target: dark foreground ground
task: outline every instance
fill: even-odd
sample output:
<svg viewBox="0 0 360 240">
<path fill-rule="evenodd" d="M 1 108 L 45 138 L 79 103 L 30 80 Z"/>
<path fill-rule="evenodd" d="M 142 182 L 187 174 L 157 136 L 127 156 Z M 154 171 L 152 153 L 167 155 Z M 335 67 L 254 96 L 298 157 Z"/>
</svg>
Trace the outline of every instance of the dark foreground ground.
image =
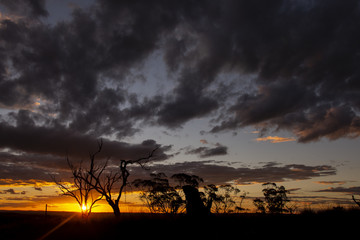
<svg viewBox="0 0 360 240">
<path fill-rule="evenodd" d="M 328 237 L 338 237 L 342 239 L 358 237 L 360 229 L 360 211 L 354 210 L 344 210 L 340 211 L 326 211 L 319 213 L 312 213 L 293 215 L 273 215 L 251 214 L 221 215 L 214 215 L 203 218 L 193 218 L 183 215 L 170 216 L 166 215 L 138 214 L 123 214 L 119 219 L 115 219 L 111 214 L 93 214 L 87 222 L 83 221 L 78 214 L 68 213 L 50 212 L 46 218 L 42 212 L 12 212 L 0 211 L 0 239 L 127 239 L 198 239 L 281 239 L 299 239 L 303 238 L 310 239 L 324 239 Z"/>
</svg>

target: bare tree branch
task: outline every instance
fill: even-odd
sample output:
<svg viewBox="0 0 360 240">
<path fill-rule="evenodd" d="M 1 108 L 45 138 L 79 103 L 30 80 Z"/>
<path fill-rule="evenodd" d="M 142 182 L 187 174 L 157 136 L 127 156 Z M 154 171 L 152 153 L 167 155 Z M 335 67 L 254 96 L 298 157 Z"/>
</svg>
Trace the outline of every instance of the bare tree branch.
<svg viewBox="0 0 360 240">
<path fill-rule="evenodd" d="M 59 181 L 56 180 L 55 176 L 51 176 L 52 180 L 56 183 L 63 195 L 69 196 L 74 198 L 77 202 L 82 212 L 82 216 L 87 219 L 96 203 L 101 200 L 105 195 L 100 192 L 100 196 L 94 197 L 94 194 L 99 191 L 95 191 L 94 183 L 95 179 L 89 172 L 94 170 L 94 166 L 90 164 L 90 171 L 88 171 L 82 167 L 82 160 L 77 168 L 75 167 L 69 159 L 67 154 L 66 160 L 70 169 L 72 174 L 73 182 L 72 186 L 68 186 Z M 90 154 L 90 158 L 94 159 L 97 154 L 101 151 L 102 145 L 102 140 L 98 144 L 98 149 L 94 154 Z"/>
<path fill-rule="evenodd" d="M 89 155 L 90 161 L 90 168 L 88 172 L 87 172 L 91 179 L 89 179 L 81 175 L 77 176 L 81 178 L 94 189 L 103 196 L 108 203 L 113 209 L 115 216 L 120 216 L 120 210 L 119 205 L 122 194 L 128 182 L 128 178 L 130 173 L 127 168 L 129 164 L 139 164 L 142 168 L 146 169 L 146 163 L 148 163 L 153 156 L 155 152 L 159 147 L 156 148 L 151 151 L 148 156 L 140 158 L 133 160 L 120 160 L 119 168 L 119 172 L 109 172 L 104 176 L 107 166 L 109 159 L 109 157 L 103 165 L 96 165 L 95 160 L 95 156 L 101 151 L 102 147 L 102 140 L 98 144 L 98 150 L 94 153 Z M 120 184 L 119 190 L 117 192 L 117 196 L 114 200 L 113 195 L 113 190 L 116 183 Z"/>
<path fill-rule="evenodd" d="M 352 198 L 355 203 L 360 207 L 360 201 L 355 199 L 354 195 L 352 195 Z"/>
</svg>

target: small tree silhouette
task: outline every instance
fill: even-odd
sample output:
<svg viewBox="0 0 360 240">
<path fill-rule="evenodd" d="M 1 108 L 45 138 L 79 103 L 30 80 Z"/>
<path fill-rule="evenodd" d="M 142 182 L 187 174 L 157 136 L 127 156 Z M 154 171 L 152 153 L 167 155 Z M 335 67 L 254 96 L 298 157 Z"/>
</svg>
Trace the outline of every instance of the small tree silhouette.
<svg viewBox="0 0 360 240">
<path fill-rule="evenodd" d="M 103 165 L 95 165 L 95 155 L 90 156 L 90 169 L 88 173 L 95 181 L 88 181 L 90 180 L 79 175 L 78 177 L 83 179 L 86 183 L 93 187 L 100 195 L 105 197 L 105 199 L 112 208 L 115 216 L 118 217 L 120 216 L 120 209 L 119 205 L 122 194 L 124 189 L 128 183 L 128 178 L 130 174 L 129 170 L 127 169 L 128 165 L 137 164 L 144 168 L 147 162 L 148 163 L 153 156 L 154 152 L 160 147 L 156 147 L 158 148 L 153 149 L 148 156 L 140 158 L 133 160 L 120 160 L 119 171 L 115 172 L 109 171 L 104 172 L 107 167 L 109 157 Z M 113 193 L 113 188 L 118 184 L 116 183 L 120 183 L 120 187 L 116 194 Z M 101 151 L 103 143 L 101 139 L 98 145 L 98 149 L 97 154 Z"/>
<path fill-rule="evenodd" d="M 140 193 L 140 199 L 145 203 L 149 210 L 153 213 L 169 213 L 173 214 L 181 212 L 184 201 L 174 187 L 170 187 L 167 177 L 164 173 L 160 173 L 156 174 L 150 174 L 152 179 L 146 180 L 136 179 L 133 183 L 135 187 L 139 187 L 144 190 Z"/>
<path fill-rule="evenodd" d="M 285 207 L 288 202 L 290 201 L 288 197 L 287 196 L 288 190 L 286 190 L 284 186 L 278 186 L 274 183 L 267 182 L 262 185 L 266 188 L 262 189 L 265 199 L 265 201 L 262 200 L 258 198 L 256 198 L 253 202 L 259 211 L 264 213 L 266 210 L 271 213 L 280 213 L 288 211 Z"/>
<path fill-rule="evenodd" d="M 236 202 L 235 199 L 237 195 L 241 193 L 241 190 L 229 184 L 217 186 L 216 186 L 212 184 L 210 185 L 204 186 L 205 194 L 204 202 L 212 202 L 212 211 L 216 213 L 230 213 L 236 211 L 240 211 L 244 210 L 241 206 L 243 201 L 246 196 L 246 193 L 240 196 L 241 200 L 239 206 L 236 206 Z"/>
<path fill-rule="evenodd" d="M 77 202 L 80 208 L 83 218 L 87 219 L 91 213 L 94 206 L 96 202 L 100 201 L 104 195 L 100 194 L 96 194 L 96 192 L 93 186 L 95 179 L 88 173 L 92 170 L 93 166 L 90 166 L 90 170 L 86 170 L 82 165 L 81 161 L 79 165 L 80 166 L 76 167 L 70 162 L 68 155 L 66 160 L 71 171 L 72 172 L 73 184 L 69 186 L 64 183 L 56 180 L 55 176 L 51 176 L 52 180 L 56 183 L 63 194 L 64 195 L 73 197 Z M 94 158 L 100 151 L 100 149 L 94 153 L 90 154 L 90 158 Z"/>
<path fill-rule="evenodd" d="M 96 165 L 95 160 L 96 155 L 100 153 L 102 149 L 103 143 L 102 138 L 98 143 L 98 147 L 97 151 L 89 155 L 90 162 L 89 165 L 89 169 L 85 169 L 80 166 L 79 168 L 75 168 L 70 162 L 68 158 L 67 159 L 70 168 L 71 168 L 74 181 L 75 189 L 70 188 L 53 179 L 58 185 L 64 194 L 74 197 L 77 201 L 82 209 L 90 212 L 95 203 L 104 197 L 107 202 L 112 208 L 115 216 L 120 216 L 120 209 L 119 205 L 122 194 L 125 187 L 128 183 L 128 178 L 131 173 L 127 170 L 128 165 L 137 164 L 144 168 L 146 163 L 152 158 L 154 153 L 159 147 L 152 150 L 148 156 L 133 160 L 120 160 L 119 171 L 113 172 L 106 169 L 108 165 L 109 158 L 106 159 L 105 163 Z M 97 192 L 100 197 L 95 199 L 93 197 L 89 206 L 84 205 L 89 201 L 89 196 L 93 196 L 93 190 Z M 115 194 L 113 191 L 118 182 L 120 185 L 119 189 Z"/>
<path fill-rule="evenodd" d="M 210 198 L 209 201 L 204 204 L 203 197 L 203 193 L 200 193 L 198 189 L 200 181 L 201 182 L 203 182 L 203 179 L 195 175 L 189 175 L 184 173 L 180 173 L 178 174 L 174 174 L 171 178 L 177 181 L 180 184 L 176 187 L 182 189 L 185 195 L 186 199 L 186 213 L 192 216 L 196 216 L 209 215 L 212 204 L 212 200 Z"/>
</svg>

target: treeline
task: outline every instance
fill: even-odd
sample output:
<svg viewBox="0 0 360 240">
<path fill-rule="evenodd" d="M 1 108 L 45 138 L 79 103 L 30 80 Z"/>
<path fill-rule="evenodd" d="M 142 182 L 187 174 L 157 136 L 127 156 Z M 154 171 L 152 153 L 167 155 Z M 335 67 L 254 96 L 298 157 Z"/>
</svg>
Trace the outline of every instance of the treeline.
<svg viewBox="0 0 360 240">
<path fill-rule="evenodd" d="M 199 191 L 199 183 L 203 182 L 203 179 L 195 175 L 190 175 L 183 173 L 173 174 L 170 179 L 177 185 L 171 186 L 169 178 L 163 173 L 152 173 L 149 179 L 138 179 L 133 182 L 134 186 L 140 189 L 140 198 L 151 213 L 168 213 L 173 214 L 185 212 L 190 215 L 204 215 L 212 213 L 238 213 L 246 210 L 242 205 L 245 198 L 248 192 L 243 192 L 235 186 L 227 184 L 217 186 L 213 184 L 202 186 L 203 191 Z M 263 195 L 264 193 L 264 199 L 257 198 L 252 201 L 258 212 L 265 213 L 282 213 L 286 212 L 291 213 L 295 212 L 295 207 L 288 204 L 290 200 L 287 195 L 290 192 L 283 186 L 278 186 L 274 183 L 264 183 Z"/>
<path fill-rule="evenodd" d="M 222 213 L 239 212 L 245 210 L 242 206 L 242 203 L 246 196 L 246 192 L 241 192 L 238 188 L 231 185 L 221 185 L 217 186 L 212 184 L 203 187 L 203 191 L 199 191 L 199 184 L 204 180 L 198 176 L 181 173 L 172 175 L 170 179 L 177 185 L 172 186 L 167 176 L 163 173 L 150 174 L 151 179 L 138 179 L 133 182 L 134 186 L 140 189 L 140 198 L 151 213 L 168 213 L 173 214 L 185 212 L 190 215 L 204 215 L 212 213 Z M 235 198 L 241 198 L 239 202 L 235 201 Z"/>
</svg>

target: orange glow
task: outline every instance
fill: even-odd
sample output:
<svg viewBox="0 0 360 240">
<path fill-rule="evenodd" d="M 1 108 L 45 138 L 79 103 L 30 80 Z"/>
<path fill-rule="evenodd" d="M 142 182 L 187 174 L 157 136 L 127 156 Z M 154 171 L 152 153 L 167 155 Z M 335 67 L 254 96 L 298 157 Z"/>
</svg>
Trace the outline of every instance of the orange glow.
<svg viewBox="0 0 360 240">
<path fill-rule="evenodd" d="M 292 137 L 291 138 L 287 138 L 275 136 L 266 136 L 268 137 L 258 138 L 254 139 L 258 142 L 266 141 L 270 141 L 272 143 L 278 143 L 285 142 L 296 141 L 296 139 Z"/>
<path fill-rule="evenodd" d="M 81 208 L 84 213 L 87 209 L 87 207 L 84 203 Z"/>
<path fill-rule="evenodd" d="M 45 211 L 46 207 L 48 212 L 67 212 L 86 213 L 89 209 L 91 203 L 90 200 L 86 203 L 79 205 L 74 198 L 62 195 L 55 184 L 50 182 L 35 182 L 30 181 L 24 182 L 15 180 L 11 181 L 8 179 L 2 179 L 3 185 L 0 186 L 0 190 L 2 193 L 0 196 L 0 210 L 6 210 L 15 211 L 19 210 L 26 211 Z M 127 192 L 122 196 L 119 207 L 120 207 L 120 212 L 125 213 L 150 212 L 145 205 L 139 198 L 139 194 L 138 190 L 133 192 Z M 252 184 L 241 186 L 241 190 L 251 193 L 244 201 L 242 207 L 248 209 L 247 212 L 251 212 L 255 211 L 253 203 L 253 199 L 256 197 L 263 197 L 261 183 L 252 182 Z M 330 193 L 317 193 L 316 196 L 320 195 L 319 198 L 319 203 L 317 203 L 317 199 L 310 196 L 307 200 L 302 198 L 296 201 L 300 209 L 307 204 L 311 204 L 311 209 L 316 209 L 322 207 L 323 201 L 321 197 L 326 197 L 331 199 L 335 196 Z M 104 198 L 96 203 L 91 210 L 92 213 L 96 213 L 103 212 L 112 213 L 113 210 Z M 345 182 L 337 181 L 319 181 L 318 184 L 326 184 L 330 185 L 335 184 L 342 184 Z M 293 186 L 285 186 L 288 188 L 298 188 L 298 183 Z M 296 168 L 292 168 L 291 171 L 300 171 Z M 9 189 L 13 189 L 10 194 Z M 115 192 L 113 197 L 116 197 Z"/>
</svg>

